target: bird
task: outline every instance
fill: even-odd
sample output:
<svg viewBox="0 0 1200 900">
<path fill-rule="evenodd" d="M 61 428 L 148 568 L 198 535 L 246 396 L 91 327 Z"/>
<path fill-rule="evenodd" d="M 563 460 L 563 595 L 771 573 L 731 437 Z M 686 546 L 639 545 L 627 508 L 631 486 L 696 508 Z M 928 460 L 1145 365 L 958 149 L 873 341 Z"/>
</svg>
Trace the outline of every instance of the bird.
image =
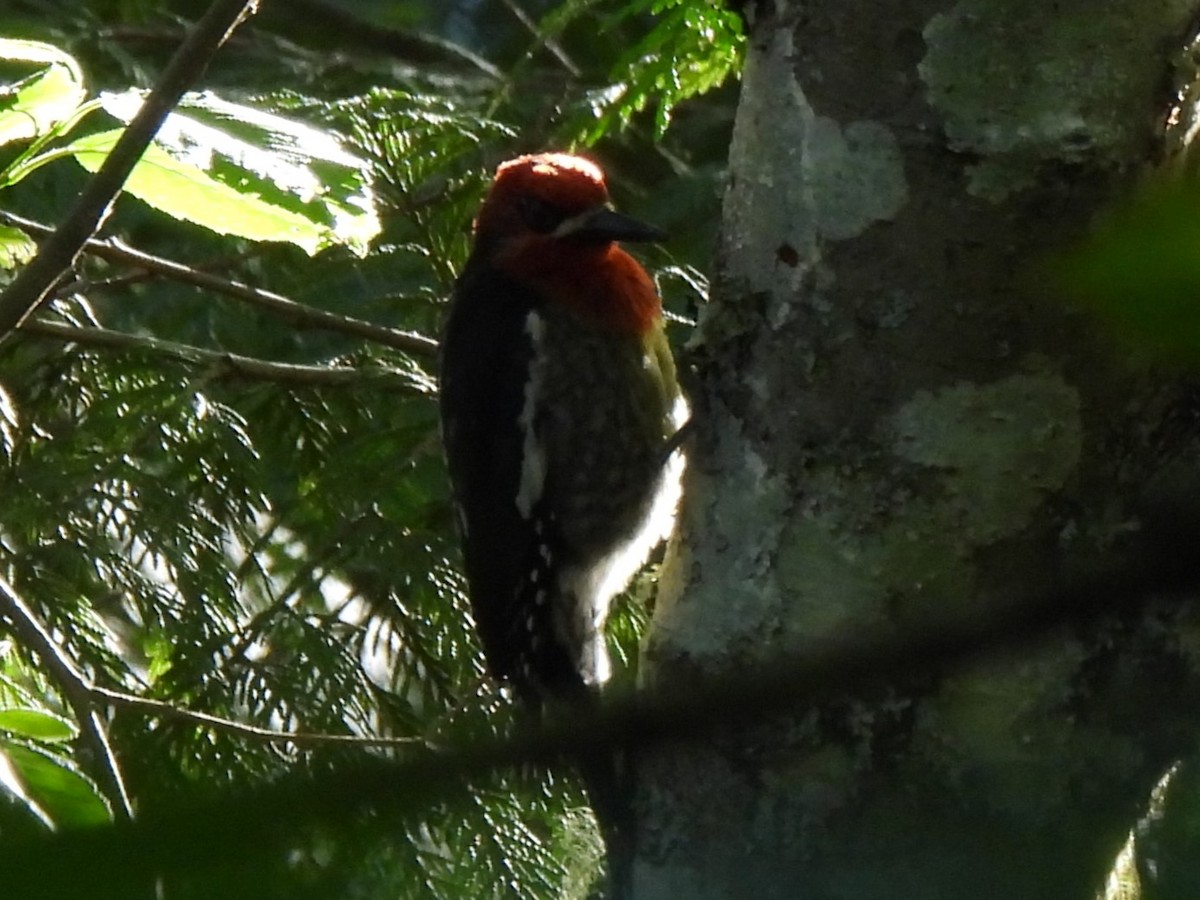
<svg viewBox="0 0 1200 900">
<path fill-rule="evenodd" d="M 603 628 L 611 603 L 673 527 L 684 463 L 678 436 L 689 415 L 664 327 L 661 299 L 649 274 L 620 242 L 663 242 L 664 231 L 613 209 L 601 167 L 579 155 L 551 152 L 521 156 L 500 164 L 474 221 L 472 248 L 454 289 L 440 344 L 439 397 L 442 437 L 461 537 L 470 608 L 489 671 L 532 710 L 549 704 L 593 701 L 611 674 Z M 577 761 L 611 856 L 618 836 L 628 849 L 631 813 L 611 754 L 594 753 Z"/>
</svg>

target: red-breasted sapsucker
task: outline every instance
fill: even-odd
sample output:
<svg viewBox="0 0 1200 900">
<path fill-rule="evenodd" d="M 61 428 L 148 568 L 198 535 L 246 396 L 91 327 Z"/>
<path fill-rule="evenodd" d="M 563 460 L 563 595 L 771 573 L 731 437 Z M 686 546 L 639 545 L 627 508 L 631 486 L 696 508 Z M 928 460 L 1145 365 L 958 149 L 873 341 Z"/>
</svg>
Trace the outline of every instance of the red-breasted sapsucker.
<svg viewBox="0 0 1200 900">
<path fill-rule="evenodd" d="M 660 230 L 611 210 L 602 170 L 587 159 L 551 152 L 517 158 L 501 165 L 475 222 L 473 250 L 458 281 L 442 341 L 440 390 L 443 437 L 462 532 L 466 573 L 475 622 L 491 673 L 509 682 L 528 703 L 569 696 L 608 677 L 608 660 L 602 631 L 609 604 L 671 527 L 683 461 L 671 441 L 687 415 L 662 323 L 661 302 L 647 272 L 616 242 L 663 240 Z"/>
</svg>

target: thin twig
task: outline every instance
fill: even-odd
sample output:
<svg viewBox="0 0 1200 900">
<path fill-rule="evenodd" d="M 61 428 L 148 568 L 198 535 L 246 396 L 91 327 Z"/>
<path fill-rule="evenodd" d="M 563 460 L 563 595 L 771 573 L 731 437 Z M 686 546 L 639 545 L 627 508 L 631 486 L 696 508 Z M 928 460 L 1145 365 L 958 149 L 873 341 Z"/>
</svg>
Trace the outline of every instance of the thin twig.
<svg viewBox="0 0 1200 900">
<path fill-rule="evenodd" d="M 20 271 L 0 297 L 0 344 L 8 339 L 15 328 L 40 306 L 56 281 L 70 268 L 87 240 L 96 232 L 126 180 L 160 126 L 185 92 L 204 71 L 213 56 L 228 36 L 256 5 L 256 0 L 216 0 L 192 29 L 136 115 L 122 134 L 98 171 L 91 178 L 68 215 L 51 236 L 39 246 L 38 255 Z"/>
<path fill-rule="evenodd" d="M 582 77 L 583 71 L 571 58 L 557 41 L 542 32 L 538 25 L 515 0 L 501 0 L 519 22 L 532 34 L 536 42 L 534 50 L 538 46 L 544 46 L 564 67 L 573 77 L 578 78 Z"/>
<path fill-rule="evenodd" d="M 94 685 L 80 670 L 55 640 L 37 615 L 5 580 L 0 579 L 0 613 L 9 623 L 18 640 L 36 654 L 58 686 L 79 722 L 81 730 L 98 759 L 105 764 L 112 794 L 109 798 L 126 816 L 130 815 L 130 805 L 116 761 L 97 707 L 107 705 L 122 709 L 141 712 L 161 718 L 193 722 L 211 729 L 258 741 L 291 743 L 300 746 L 339 745 L 367 747 L 409 747 L 426 742 L 420 737 L 384 737 L 283 731 L 259 727 L 223 717 L 179 707 L 168 702 Z"/>
<path fill-rule="evenodd" d="M 341 6 L 319 0 L 293 0 L 280 9 L 287 9 L 286 15 L 304 22 L 304 26 L 311 31 L 342 36 L 354 42 L 357 49 L 366 48 L 389 55 L 423 69 L 433 66 L 452 65 L 456 67 L 469 66 L 492 81 L 501 81 L 504 75 L 497 67 L 465 47 L 435 35 L 382 26 L 355 16 Z"/>
<path fill-rule="evenodd" d="M 242 379 L 274 382 L 295 387 L 357 387 L 369 384 L 419 393 L 433 392 L 433 383 L 410 372 L 381 367 L 365 368 L 342 366 L 314 366 L 270 361 L 226 352 L 210 350 L 147 336 L 143 336 L 97 327 L 81 327 L 41 320 L 25 321 L 18 330 L 22 333 L 106 349 L 147 352 L 191 365 L 207 367 L 206 376 L 213 379 Z"/>
<path fill-rule="evenodd" d="M 402 331 L 305 305 L 273 292 L 263 290 L 173 261 L 137 250 L 114 239 L 102 240 L 92 238 L 85 242 L 84 250 L 100 258 L 133 266 L 178 281 L 223 294 L 247 302 L 275 313 L 297 326 L 322 329 L 358 337 L 414 355 L 429 357 L 436 355 L 437 343 L 423 335 Z M 0 209 L 0 221 L 34 233 L 51 234 L 54 228 Z"/>
<path fill-rule="evenodd" d="M 91 751 L 101 775 L 99 782 L 115 813 L 120 818 L 132 818 L 132 806 L 102 718 L 95 702 L 91 684 L 55 639 L 36 613 L 4 579 L 0 577 L 0 613 L 8 622 L 16 638 L 35 654 L 61 691 L 77 720 L 82 738 Z"/>
<path fill-rule="evenodd" d="M 145 697 L 89 684 L 90 695 L 117 708 L 144 713 L 161 718 L 192 722 L 210 729 L 253 740 L 270 743 L 292 743 L 299 747 L 337 745 L 365 747 L 410 747 L 427 743 L 421 737 L 384 737 L 284 731 L 259 727 L 230 719 L 177 706 L 165 701 Z"/>
<path fill-rule="evenodd" d="M 238 630 L 210 643 L 204 650 L 214 656 L 219 654 L 228 661 L 241 658 L 260 636 L 259 632 L 276 616 L 292 607 L 293 601 L 299 600 L 302 589 L 315 586 L 319 580 L 318 569 L 324 566 L 336 567 L 337 558 L 357 543 L 351 539 L 354 531 L 366 520 L 369 513 L 361 513 L 351 518 L 342 521 L 334 533 L 328 536 L 324 549 L 307 559 L 304 565 L 294 574 L 277 594 L 270 587 L 271 578 L 266 578 L 270 602 L 251 616 Z M 268 537 L 273 529 L 266 529 L 263 536 Z M 397 466 L 397 471 L 403 471 L 403 466 Z"/>
</svg>

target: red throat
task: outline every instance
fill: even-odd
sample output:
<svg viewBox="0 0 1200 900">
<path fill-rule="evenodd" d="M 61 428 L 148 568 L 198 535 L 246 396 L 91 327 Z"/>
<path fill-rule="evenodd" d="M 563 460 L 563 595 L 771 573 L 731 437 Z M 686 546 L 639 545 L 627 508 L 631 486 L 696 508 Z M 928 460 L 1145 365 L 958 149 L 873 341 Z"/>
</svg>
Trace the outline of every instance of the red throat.
<svg viewBox="0 0 1200 900">
<path fill-rule="evenodd" d="M 661 317 L 661 302 L 651 278 L 640 264 L 617 244 L 574 246 L 540 236 L 530 236 L 500 254 L 495 263 L 502 271 L 535 289 L 549 301 L 564 304 L 599 325 L 617 332 L 640 335 L 650 330 Z"/>
</svg>

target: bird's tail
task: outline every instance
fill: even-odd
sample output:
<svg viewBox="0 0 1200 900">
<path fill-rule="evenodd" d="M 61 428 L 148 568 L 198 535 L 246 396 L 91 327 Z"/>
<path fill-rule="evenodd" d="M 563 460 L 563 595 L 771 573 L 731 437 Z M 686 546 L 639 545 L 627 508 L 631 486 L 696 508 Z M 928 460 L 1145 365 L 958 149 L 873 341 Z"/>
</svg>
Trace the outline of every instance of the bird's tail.
<svg viewBox="0 0 1200 900">
<path fill-rule="evenodd" d="M 628 749 L 600 746 L 577 756 L 575 763 L 598 824 L 604 844 L 609 889 L 608 900 L 628 900 L 632 895 L 632 877 L 634 857 L 636 850 L 636 817 L 633 803 L 634 787 Z"/>
<path fill-rule="evenodd" d="M 570 761 L 575 766 L 596 819 L 604 846 L 608 887 L 606 900 L 628 900 L 632 895 L 633 862 L 636 851 L 636 816 L 633 802 L 635 786 L 629 748 L 600 741 L 577 753 Z M 542 671 L 557 673 L 553 680 L 537 681 L 527 677 L 513 682 L 519 698 L 534 716 L 561 714 L 586 716 L 597 712 L 600 698 L 594 688 L 586 682 L 575 665 L 571 664 L 565 657 L 554 667 L 546 666 Z"/>
</svg>

